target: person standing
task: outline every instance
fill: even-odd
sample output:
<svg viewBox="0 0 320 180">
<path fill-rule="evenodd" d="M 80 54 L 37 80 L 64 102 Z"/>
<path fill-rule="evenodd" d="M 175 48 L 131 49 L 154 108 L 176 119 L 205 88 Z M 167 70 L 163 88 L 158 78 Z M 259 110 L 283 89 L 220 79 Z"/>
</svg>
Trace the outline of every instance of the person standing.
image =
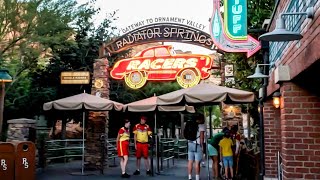
<svg viewBox="0 0 320 180">
<path fill-rule="evenodd" d="M 187 122 L 185 128 L 184 132 L 184 136 L 188 141 L 188 180 L 192 180 L 192 176 L 193 162 L 195 161 L 196 180 L 200 180 L 200 162 L 202 158 L 202 154 L 204 146 L 203 141 L 204 143 L 204 131 L 205 133 L 204 118 L 202 114 L 197 117 L 197 121 L 191 121 Z"/>
<path fill-rule="evenodd" d="M 129 132 L 130 125 L 130 121 L 127 119 L 125 119 L 124 123 L 124 127 L 120 128 L 120 130 L 119 130 L 116 143 L 117 147 L 118 155 L 120 158 L 120 164 L 122 173 L 121 177 L 124 178 L 129 178 L 130 176 L 130 175 L 126 173 L 126 168 L 128 160 L 129 152 L 129 148 L 130 130 Z"/>
<path fill-rule="evenodd" d="M 135 125 L 133 129 L 134 136 L 134 140 L 136 152 L 136 159 L 137 157 L 136 164 L 136 170 L 134 173 L 134 175 L 139 175 L 140 173 L 141 156 L 142 158 L 143 156 L 147 175 L 151 175 L 150 167 L 149 162 L 148 156 L 149 148 L 148 139 L 150 138 L 148 137 L 152 135 L 152 132 L 150 128 L 146 123 L 147 118 L 144 116 L 143 115 L 140 119 L 140 123 Z"/>
<path fill-rule="evenodd" d="M 232 150 L 233 142 L 230 138 L 230 130 L 229 132 L 228 130 L 224 132 L 224 138 L 219 142 L 220 150 L 220 154 L 221 152 L 220 158 L 222 158 L 224 167 L 225 169 L 225 178 L 228 179 L 229 175 L 228 171 L 230 168 L 231 179 L 233 179 L 233 152 Z"/>
</svg>

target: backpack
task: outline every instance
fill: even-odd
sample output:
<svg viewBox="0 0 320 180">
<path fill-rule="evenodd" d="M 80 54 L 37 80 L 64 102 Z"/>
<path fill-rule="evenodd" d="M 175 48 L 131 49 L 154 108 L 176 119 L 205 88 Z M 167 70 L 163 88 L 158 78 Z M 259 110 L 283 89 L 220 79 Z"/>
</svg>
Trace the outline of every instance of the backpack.
<svg viewBox="0 0 320 180">
<path fill-rule="evenodd" d="M 187 140 L 194 141 L 199 137 L 197 137 L 198 127 L 198 123 L 195 121 L 187 121 L 184 129 L 184 136 Z"/>
</svg>

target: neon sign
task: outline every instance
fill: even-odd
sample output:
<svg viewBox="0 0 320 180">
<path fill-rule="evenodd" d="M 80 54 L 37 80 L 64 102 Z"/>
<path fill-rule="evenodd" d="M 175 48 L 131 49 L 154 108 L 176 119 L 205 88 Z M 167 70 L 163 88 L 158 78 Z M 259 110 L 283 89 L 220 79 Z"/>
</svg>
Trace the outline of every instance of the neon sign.
<svg viewBox="0 0 320 180">
<path fill-rule="evenodd" d="M 136 54 L 134 57 L 117 61 L 110 71 L 110 76 L 115 79 L 124 79 L 127 86 L 134 89 L 138 89 L 142 87 L 146 84 L 147 80 L 158 81 L 165 81 L 176 80 L 180 86 L 184 88 L 191 87 L 199 83 L 201 79 L 205 79 L 209 77 L 210 73 L 209 71 L 212 67 L 213 61 L 211 57 L 206 55 L 186 54 L 175 54 L 175 53 L 171 45 L 163 45 L 157 46 L 146 49 Z"/>
<path fill-rule="evenodd" d="M 247 8 L 246 0 L 225 0 L 225 6 L 224 4 L 225 11 L 224 18 L 226 26 L 225 27 L 226 33 L 229 38 L 233 40 L 246 40 L 247 38 L 247 15 L 246 17 L 247 12 Z"/>
<path fill-rule="evenodd" d="M 255 39 L 247 34 L 246 27 L 247 29 L 246 20 L 247 19 L 246 12 L 246 0 L 224 0 L 226 10 L 225 19 L 225 25 L 220 13 L 220 0 L 213 0 L 213 12 L 210 25 L 210 31 L 212 39 L 215 45 L 220 49 L 227 52 L 246 52 L 248 58 L 254 54 L 261 49 L 260 42 Z"/>
</svg>

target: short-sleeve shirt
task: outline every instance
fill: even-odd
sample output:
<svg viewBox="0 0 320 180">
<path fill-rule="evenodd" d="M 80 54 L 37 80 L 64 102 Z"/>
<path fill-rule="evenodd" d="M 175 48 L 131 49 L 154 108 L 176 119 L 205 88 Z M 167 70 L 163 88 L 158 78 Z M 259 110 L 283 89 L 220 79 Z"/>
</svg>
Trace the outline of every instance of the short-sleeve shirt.
<svg viewBox="0 0 320 180">
<path fill-rule="evenodd" d="M 196 141 L 193 141 L 193 143 L 201 144 L 200 143 L 200 132 L 205 132 L 205 125 L 203 124 L 199 124 L 198 126 L 197 137 Z"/>
<path fill-rule="evenodd" d="M 232 146 L 233 144 L 232 140 L 229 138 L 224 137 L 219 143 L 219 145 L 222 149 L 222 156 L 226 157 L 227 156 L 233 156 Z"/>
<path fill-rule="evenodd" d="M 150 128 L 147 124 L 139 124 L 135 125 L 133 129 L 133 133 L 137 135 L 137 142 L 143 143 L 147 143 L 148 141 L 148 136 L 152 134 L 152 132 Z"/>
<path fill-rule="evenodd" d="M 129 129 L 127 129 L 123 127 L 121 128 L 120 129 L 118 133 L 120 137 L 119 140 L 120 141 L 128 141 L 130 137 L 130 134 Z"/>
<path fill-rule="evenodd" d="M 208 143 L 212 145 L 213 147 L 218 148 L 219 148 L 219 142 L 223 139 L 224 135 L 224 133 L 220 132 L 221 133 L 214 134 Z"/>
</svg>

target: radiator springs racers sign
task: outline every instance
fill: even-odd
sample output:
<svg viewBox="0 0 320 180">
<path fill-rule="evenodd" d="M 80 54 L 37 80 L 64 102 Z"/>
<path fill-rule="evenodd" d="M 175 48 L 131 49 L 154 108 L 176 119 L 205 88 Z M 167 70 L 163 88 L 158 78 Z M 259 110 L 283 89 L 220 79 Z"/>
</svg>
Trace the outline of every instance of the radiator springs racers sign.
<svg viewBox="0 0 320 180">
<path fill-rule="evenodd" d="M 134 57 L 117 61 L 110 72 L 111 77 L 115 79 L 124 79 L 127 86 L 134 89 L 137 89 L 142 87 L 146 84 L 147 80 L 158 81 L 165 81 L 176 80 L 181 87 L 186 88 L 191 87 L 199 83 L 201 79 L 207 79 L 210 75 L 210 71 L 209 71 L 212 67 L 213 61 L 211 57 L 206 55 L 188 54 L 176 54 L 171 45 L 161 45 L 161 46 L 157 46 L 146 49 L 136 54 Z"/>
</svg>

